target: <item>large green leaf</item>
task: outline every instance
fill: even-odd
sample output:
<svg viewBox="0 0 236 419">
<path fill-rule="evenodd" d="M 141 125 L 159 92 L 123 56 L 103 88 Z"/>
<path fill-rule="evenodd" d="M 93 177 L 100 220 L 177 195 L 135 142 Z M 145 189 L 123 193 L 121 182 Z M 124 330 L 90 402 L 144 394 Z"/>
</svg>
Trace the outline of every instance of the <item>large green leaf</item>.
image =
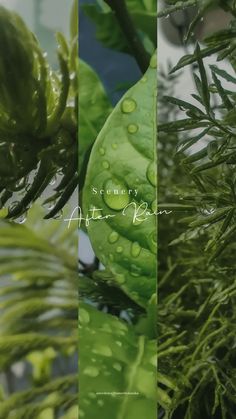
<svg viewBox="0 0 236 419">
<path fill-rule="evenodd" d="M 111 315 L 100 312 L 88 305 L 80 304 L 80 324 L 79 335 L 81 343 L 80 354 L 80 417 L 86 419 L 94 419 L 98 417 L 105 419 L 132 419 L 155 418 L 156 412 L 156 340 L 149 340 L 143 335 L 135 335 L 133 327 Z"/>
<path fill-rule="evenodd" d="M 144 307 L 156 288 L 156 224 L 155 215 L 151 215 L 156 208 L 156 74 L 156 64 L 155 57 L 152 58 L 150 67 L 144 77 L 133 87 L 128 91 L 113 111 L 100 133 L 93 148 L 88 167 L 84 195 L 84 216 L 92 214 L 93 207 L 100 211 L 94 211 L 93 218 L 102 217 L 108 217 L 105 219 L 98 219 L 90 221 L 88 228 L 89 235 L 96 254 L 107 269 L 115 278 L 116 283 L 134 300 Z M 103 195 L 98 192 L 102 189 L 104 191 Z M 137 209 L 139 216 L 134 216 Z"/>
</svg>

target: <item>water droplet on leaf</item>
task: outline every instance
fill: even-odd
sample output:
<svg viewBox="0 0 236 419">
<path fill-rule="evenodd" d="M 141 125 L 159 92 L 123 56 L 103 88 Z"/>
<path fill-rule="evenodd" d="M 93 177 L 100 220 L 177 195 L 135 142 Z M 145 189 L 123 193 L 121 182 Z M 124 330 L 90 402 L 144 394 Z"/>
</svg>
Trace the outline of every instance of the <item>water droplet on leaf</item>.
<svg viewBox="0 0 236 419">
<path fill-rule="evenodd" d="M 135 277 L 139 277 L 141 273 L 141 271 L 142 271 L 140 267 L 134 264 L 131 264 L 131 275 Z"/>
<path fill-rule="evenodd" d="M 128 205 L 130 201 L 130 197 L 127 190 L 126 186 L 122 183 L 118 181 L 110 179 L 105 183 L 104 188 L 105 194 L 104 192 L 103 198 L 108 207 L 114 210 L 120 210 L 124 208 Z"/>
<path fill-rule="evenodd" d="M 112 333 L 112 329 L 110 325 L 111 324 L 106 323 L 102 325 L 102 330 L 109 333 Z"/>
<path fill-rule="evenodd" d="M 134 258 L 138 257 L 141 251 L 141 248 L 138 242 L 134 242 L 133 244 L 132 242 L 131 249 L 131 254 Z"/>
<path fill-rule="evenodd" d="M 122 246 L 118 246 L 116 249 L 116 252 L 120 254 L 121 253 L 123 252 L 123 247 Z"/>
<path fill-rule="evenodd" d="M 108 357 L 111 357 L 112 355 L 112 349 L 111 351 L 110 347 L 100 344 L 96 344 L 94 347 L 93 351 L 92 352 L 96 354 Z"/>
<path fill-rule="evenodd" d="M 117 371 L 121 371 L 122 369 L 122 368 L 121 364 L 117 363 L 114 363 L 113 366 L 113 368 L 117 370 Z"/>
<path fill-rule="evenodd" d="M 117 274 L 116 277 L 116 281 L 121 285 L 125 283 L 126 281 L 125 276 L 122 274 Z"/>
<path fill-rule="evenodd" d="M 49 183 L 51 186 L 55 185 L 57 178 L 55 177 L 57 176 L 53 177 Z"/>
<path fill-rule="evenodd" d="M 102 167 L 105 169 L 109 169 L 110 167 L 110 165 L 108 161 L 103 161 L 102 163 Z"/>
<path fill-rule="evenodd" d="M 150 234 L 148 242 L 150 250 L 154 253 L 156 253 L 157 247 L 157 232 L 155 231 Z"/>
<path fill-rule="evenodd" d="M 23 214 L 15 221 L 19 224 L 24 224 L 26 221 L 27 217 L 27 213 Z"/>
<path fill-rule="evenodd" d="M 154 200 L 152 203 L 151 207 L 153 212 L 157 212 L 157 200 Z"/>
<path fill-rule="evenodd" d="M 82 308 L 80 309 L 79 310 L 79 319 L 81 324 L 88 324 L 90 321 L 90 316 L 87 310 L 86 310 Z"/>
<path fill-rule="evenodd" d="M 133 112 L 136 108 L 137 104 L 136 103 L 133 99 L 124 99 L 121 105 L 121 109 L 123 113 L 129 113 Z"/>
<path fill-rule="evenodd" d="M 99 371 L 98 368 L 97 368 L 93 366 L 88 366 L 84 369 L 83 373 L 88 376 L 91 377 L 95 378 L 96 377 L 99 375 Z"/>
<path fill-rule="evenodd" d="M 13 201 L 9 207 L 9 211 L 12 211 L 18 206 L 19 202 L 20 201 L 14 201 L 14 203 Z"/>
<path fill-rule="evenodd" d="M 58 213 L 53 216 L 53 219 L 57 219 L 55 220 L 60 219 L 61 219 L 63 215 L 63 211 L 61 209 L 59 212 L 56 212 Z"/>
<path fill-rule="evenodd" d="M 109 236 L 108 240 L 110 243 L 114 243 L 118 241 L 119 237 L 119 234 L 117 232 L 113 231 Z"/>
<path fill-rule="evenodd" d="M 105 149 L 101 147 L 99 150 L 100 155 L 103 155 L 101 156 L 105 155 Z"/>
<path fill-rule="evenodd" d="M 154 162 L 151 162 L 148 167 L 147 170 L 146 174 L 147 178 L 152 185 L 155 186 L 157 185 L 157 173 L 156 166 Z"/>
<path fill-rule="evenodd" d="M 91 399 L 96 399 L 96 394 L 93 392 L 89 392 L 88 395 Z"/>
<path fill-rule="evenodd" d="M 128 128 L 128 132 L 131 134 L 135 134 L 138 130 L 138 125 L 134 124 L 129 124 L 127 130 Z"/>
<path fill-rule="evenodd" d="M 150 63 L 150 67 L 153 68 L 157 68 L 157 57 L 156 52 L 152 57 Z"/>
</svg>

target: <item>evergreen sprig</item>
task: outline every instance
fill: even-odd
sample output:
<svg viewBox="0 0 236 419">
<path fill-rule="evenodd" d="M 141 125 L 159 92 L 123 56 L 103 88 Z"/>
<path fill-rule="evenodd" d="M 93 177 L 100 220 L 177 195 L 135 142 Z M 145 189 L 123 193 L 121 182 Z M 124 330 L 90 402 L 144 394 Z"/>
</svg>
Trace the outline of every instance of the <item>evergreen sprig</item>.
<svg viewBox="0 0 236 419">
<path fill-rule="evenodd" d="M 218 1 L 217 5 L 232 13 L 232 20 L 229 28 L 209 36 L 200 47 L 197 43 L 193 53 L 183 57 L 167 76 L 160 80 L 161 88 L 159 98 L 160 117 L 159 134 L 159 193 L 160 207 L 169 208 L 173 210 L 169 216 L 159 222 L 159 316 L 158 320 L 159 340 L 158 352 L 159 366 L 158 378 L 159 384 L 158 397 L 160 418 L 200 419 L 199 417 L 218 419 L 234 418 L 236 405 L 235 388 L 236 355 L 235 346 L 235 304 L 236 290 L 235 277 L 236 269 L 234 260 L 236 223 L 235 213 L 235 75 L 234 54 L 231 45 L 235 23 L 235 2 L 228 1 L 224 2 Z M 190 101 L 176 98 L 171 90 L 171 77 L 178 74 L 178 70 L 195 63 L 193 75 L 196 89 Z M 205 14 L 206 8 L 215 6 L 216 2 L 196 1 L 197 11 L 197 19 Z M 172 7 L 167 9 L 168 13 L 190 6 L 189 2 L 179 2 L 171 1 Z M 208 65 L 205 58 L 216 53 L 216 63 Z M 224 66 L 224 62 L 230 62 L 231 68 Z"/>
</svg>

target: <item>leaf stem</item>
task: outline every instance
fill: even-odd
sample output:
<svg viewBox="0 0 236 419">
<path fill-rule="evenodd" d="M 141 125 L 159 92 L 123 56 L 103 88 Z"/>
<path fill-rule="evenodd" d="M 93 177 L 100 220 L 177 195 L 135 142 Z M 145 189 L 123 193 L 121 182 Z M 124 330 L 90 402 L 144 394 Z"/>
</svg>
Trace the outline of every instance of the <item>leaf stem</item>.
<svg viewBox="0 0 236 419">
<path fill-rule="evenodd" d="M 186 8 L 195 6 L 197 4 L 197 0 L 189 0 L 185 2 L 178 2 L 174 5 L 160 11 L 157 15 L 158 18 L 167 17 L 172 13 L 173 13 L 180 10 L 185 10 Z"/>
<path fill-rule="evenodd" d="M 126 5 L 125 0 L 104 0 L 110 7 L 114 12 L 118 22 L 127 40 L 142 73 L 145 73 L 149 65 L 150 56 L 145 49 L 140 39 Z"/>
</svg>

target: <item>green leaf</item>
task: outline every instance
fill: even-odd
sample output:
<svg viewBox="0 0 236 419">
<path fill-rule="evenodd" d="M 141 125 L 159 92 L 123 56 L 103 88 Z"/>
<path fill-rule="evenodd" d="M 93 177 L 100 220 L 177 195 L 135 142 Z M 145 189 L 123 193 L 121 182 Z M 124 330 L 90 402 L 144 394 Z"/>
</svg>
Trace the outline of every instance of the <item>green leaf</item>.
<svg viewBox="0 0 236 419">
<path fill-rule="evenodd" d="M 89 5 L 83 5 L 83 9 L 85 13 L 96 25 L 96 36 L 97 40 L 101 42 L 105 46 L 108 48 L 123 52 L 130 53 L 130 49 L 127 43 L 126 39 L 119 26 L 114 15 L 110 10 L 106 12 L 98 9 L 97 5 L 87 4 Z"/>
<path fill-rule="evenodd" d="M 184 108 L 185 110 L 189 110 L 193 112 L 193 114 L 196 114 L 196 116 L 204 115 L 204 114 L 200 109 L 193 105 L 187 102 L 177 98 L 174 98 L 169 96 L 165 96 L 164 95 L 163 100 L 178 106 L 181 108 Z"/>
<path fill-rule="evenodd" d="M 194 173 L 199 173 L 206 170 L 214 168 L 227 161 L 228 161 L 229 158 L 232 157 L 232 153 L 230 153 L 226 155 L 223 155 L 214 160 L 214 161 L 203 163 L 199 165 L 194 167 L 191 171 L 191 173 L 196 174 Z"/>
<path fill-rule="evenodd" d="M 106 419 L 110 418 L 119 419 L 134 419 L 146 417 L 154 417 L 156 413 L 156 340 L 148 340 L 143 336 L 135 335 L 132 327 L 117 318 L 99 311 L 92 307 L 82 303 L 80 307 L 80 319 L 79 336 L 83 344 L 81 344 L 79 365 L 80 371 L 80 413 L 84 418 L 95 419 L 98 415 Z"/>
<path fill-rule="evenodd" d="M 96 5 L 89 4 L 87 5 L 83 5 L 83 9 L 88 16 L 95 22 L 97 31 L 96 34 L 97 39 L 105 46 L 119 51 L 131 53 L 128 43 L 119 25 L 113 12 L 105 6 L 101 8 Z M 155 2 L 151 1 L 142 2 L 135 0 L 128 0 L 126 3 L 128 10 L 138 31 L 143 35 L 147 35 L 152 42 L 155 49 L 157 41 L 157 37 L 156 33 L 157 28 L 156 7 Z"/>
<path fill-rule="evenodd" d="M 211 9 L 217 5 L 220 1 L 221 0 L 197 0 L 196 3 L 197 7 L 198 5 L 197 13 L 193 20 L 191 22 L 186 36 L 185 37 L 185 41 L 187 41 L 190 39 L 191 35 L 199 22 L 204 16 L 209 9 Z"/>
<path fill-rule="evenodd" d="M 3 56 L 0 67 L 0 133 L 1 137 L 0 160 L 0 178 L 1 190 L 0 194 L 1 206 L 7 205 L 14 194 L 14 206 L 8 205 L 8 218 L 14 219 L 24 214 L 33 202 L 43 193 L 54 177 L 60 174 L 60 183 L 53 198 L 56 204 L 50 214 L 55 215 L 63 208 L 77 186 L 77 102 L 76 59 L 72 60 L 76 50 L 76 41 L 70 49 L 62 34 L 58 34 L 58 57 L 59 67 L 58 71 L 53 71 L 48 64 L 46 56 L 41 49 L 36 37 L 16 13 L 0 6 L 0 42 L 4 47 Z"/>
<path fill-rule="evenodd" d="M 204 147 L 204 148 L 197 152 L 189 155 L 189 156 L 183 159 L 182 162 L 185 164 L 192 163 L 198 161 L 207 156 L 208 147 Z"/>
<path fill-rule="evenodd" d="M 12 415 L 16 413 L 18 408 L 26 407 L 28 403 L 30 403 L 43 395 L 51 392 L 56 393 L 61 392 L 61 396 L 72 386 L 76 385 L 77 379 L 77 375 L 69 375 L 62 378 L 58 378 L 53 380 L 49 383 L 43 385 L 43 386 L 36 388 L 18 392 L 14 394 L 6 400 L 1 402 L 0 411 L 0 418 L 4 419 L 8 418 L 8 415 Z"/>
<path fill-rule="evenodd" d="M 209 92 L 207 76 L 204 64 L 202 58 L 201 54 L 201 50 L 199 46 L 199 44 L 198 43 L 195 50 L 195 54 L 197 59 L 200 75 L 202 84 L 202 96 L 205 107 L 207 112 L 209 113 L 210 109 L 210 92 Z"/>
<path fill-rule="evenodd" d="M 206 37 L 205 36 L 204 42 L 208 45 L 212 45 L 221 44 L 225 42 L 226 41 L 230 41 L 235 39 L 236 33 L 235 29 L 228 28 L 218 31 L 214 32 L 214 33 Z"/>
<path fill-rule="evenodd" d="M 236 78 L 234 77 L 226 71 L 222 69 L 221 69 L 215 65 L 210 65 L 211 70 L 216 74 L 217 74 L 223 78 L 227 81 L 231 83 L 236 83 Z"/>
<path fill-rule="evenodd" d="M 161 133 L 161 131 L 169 132 L 186 131 L 191 129 L 195 129 L 203 127 L 209 126 L 209 122 L 203 121 L 194 121 L 196 120 L 189 118 L 190 119 L 186 118 L 187 119 L 178 120 L 171 122 L 163 124 L 158 125 L 158 129 Z"/>
<path fill-rule="evenodd" d="M 208 128 L 204 130 L 199 134 L 191 138 L 184 139 L 178 146 L 177 151 L 177 153 L 182 153 L 192 146 L 192 145 L 196 144 L 199 140 L 204 139 L 205 135 L 207 135 L 209 131 L 209 128 Z"/>
<path fill-rule="evenodd" d="M 214 72 L 212 72 L 212 75 L 214 82 L 215 85 L 219 94 L 226 109 L 230 110 L 234 107 L 233 106 L 225 90 L 222 86 L 221 83 Z"/>
<path fill-rule="evenodd" d="M 207 147 L 207 153 L 208 157 L 210 160 L 214 160 L 216 157 L 217 153 L 219 149 L 217 141 L 214 141 L 214 140 L 210 142 Z"/>
<path fill-rule="evenodd" d="M 79 106 L 79 136 L 80 140 L 79 155 L 79 173 L 83 168 L 83 160 L 88 158 L 87 152 L 89 151 L 111 110 L 112 108 L 102 84 L 94 70 L 87 64 L 80 59 L 79 66 L 80 83 Z"/>
<path fill-rule="evenodd" d="M 232 207 L 224 207 L 226 208 L 221 208 L 216 210 L 211 214 L 206 216 L 200 217 L 199 217 L 194 221 L 191 224 L 190 222 L 190 227 L 197 227 L 208 224 L 211 224 L 225 218 L 229 212 L 230 211 L 232 210 Z"/>
<path fill-rule="evenodd" d="M 235 106 L 233 109 L 228 112 L 224 119 L 224 122 L 230 126 L 231 127 L 235 127 L 236 125 L 236 111 Z"/>
<path fill-rule="evenodd" d="M 22 225 L 4 220 L 0 222 L 0 305 L 1 312 L 0 329 L 0 366 L 3 374 L 16 362 L 22 361 L 30 363 L 34 371 L 34 380 L 29 389 L 22 393 L 14 392 L 0 405 L 0 418 L 4 419 L 14 412 L 14 417 L 18 418 L 37 417 L 47 406 L 43 404 L 53 392 L 58 391 L 57 402 L 50 403 L 53 414 L 57 404 L 63 406 L 63 398 L 74 398 L 76 380 L 66 376 L 53 380 L 51 373 L 51 363 L 53 358 L 68 358 L 74 355 L 77 347 L 77 336 L 73 333 L 77 328 L 77 230 L 75 225 L 68 226 L 61 220 L 42 221 L 44 211 L 42 207 L 34 207 L 29 211 L 27 221 Z M 41 400 L 41 405 L 37 404 L 39 396 Z M 68 410 L 69 404 L 64 411 Z M 42 385 L 37 389 L 38 384 Z M 60 392 L 60 388 L 65 390 Z"/>
<path fill-rule="evenodd" d="M 196 54 L 190 54 L 183 56 L 179 61 L 175 67 L 171 70 L 171 74 L 180 69 L 188 65 L 192 64 L 197 61 L 197 57 Z M 216 53 L 220 51 L 225 48 L 227 44 L 225 43 L 215 46 L 212 46 L 202 49 L 200 54 L 201 58 L 204 58 Z"/>
<path fill-rule="evenodd" d="M 88 232 L 94 251 L 116 282 L 128 296 L 141 305 L 146 307 L 147 302 L 155 292 L 156 284 L 156 222 L 154 213 L 156 206 L 156 157 L 155 153 L 156 141 L 156 110 L 155 106 L 156 90 L 156 64 L 153 57 L 150 67 L 144 77 L 133 87 L 128 91 L 117 105 L 106 122 L 97 139 L 92 151 L 88 167 L 83 197 L 84 203 L 84 217 L 92 215 L 92 209 L 96 208 L 94 219 L 87 223 Z M 145 124 L 148 117 L 149 125 Z M 101 188 L 105 191 L 100 193 Z"/>
<path fill-rule="evenodd" d="M 157 392 L 157 401 L 160 406 L 167 411 L 169 411 L 170 407 L 171 407 L 172 401 L 170 397 L 167 392 L 162 389 L 163 388 L 158 387 Z"/>
</svg>

